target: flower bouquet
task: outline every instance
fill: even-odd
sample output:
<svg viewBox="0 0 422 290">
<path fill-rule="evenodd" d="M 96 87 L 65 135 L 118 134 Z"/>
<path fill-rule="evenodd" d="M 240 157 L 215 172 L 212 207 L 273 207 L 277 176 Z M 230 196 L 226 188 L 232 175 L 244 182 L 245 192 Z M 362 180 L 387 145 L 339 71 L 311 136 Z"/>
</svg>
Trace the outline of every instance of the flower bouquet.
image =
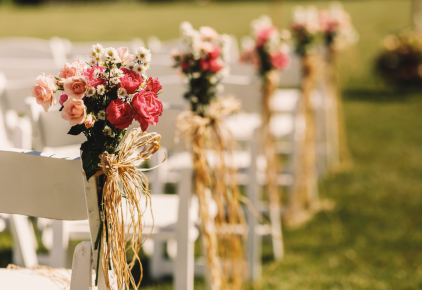
<svg viewBox="0 0 422 290">
<path fill-rule="evenodd" d="M 228 229 L 241 225 L 245 237 L 246 230 L 242 208 L 239 203 L 240 194 L 235 178 L 235 169 L 229 163 L 234 144 L 230 133 L 223 120 L 224 117 L 235 112 L 240 109 L 240 103 L 233 98 L 217 99 L 217 91 L 221 80 L 227 72 L 226 62 L 229 37 L 224 35 L 220 35 L 213 29 L 209 27 L 201 27 L 199 31 L 193 29 L 190 23 L 185 22 L 180 25 L 182 38 L 187 48 L 181 52 L 173 51 L 172 55 L 175 61 L 175 65 L 188 79 L 189 83 L 185 97 L 190 101 L 191 111 L 182 112 L 177 121 L 178 128 L 184 135 L 186 140 L 190 141 L 192 152 L 195 183 L 195 193 L 198 197 L 201 222 L 201 228 L 206 254 L 209 279 L 212 289 L 241 289 L 245 270 L 243 265 L 244 255 L 241 236 Z M 213 221 L 208 212 L 209 198 L 206 192 L 212 192 L 212 199 L 217 203 L 218 213 Z M 214 166 L 208 163 L 207 153 L 212 153 Z M 220 257 L 224 257 L 227 261 L 222 269 Z"/>
<path fill-rule="evenodd" d="M 306 55 L 313 52 L 317 49 L 318 44 L 320 40 L 321 33 L 321 29 L 319 21 L 318 10 L 314 7 L 309 7 L 306 9 L 300 6 L 294 8 L 293 21 L 291 27 L 293 37 L 296 42 L 296 53 L 302 56 Z"/>
<path fill-rule="evenodd" d="M 350 16 L 347 12 L 343 10 L 341 4 L 337 3 L 333 3 L 328 10 L 320 10 L 319 17 L 320 29 L 323 35 L 326 46 L 330 49 L 336 50 L 340 50 L 345 48 L 357 42 L 358 38 L 358 35 L 351 22 Z"/>
<path fill-rule="evenodd" d="M 79 60 L 65 64 L 57 77 L 42 74 L 36 78 L 36 86 L 32 87 L 32 93 L 36 100 L 46 111 L 58 102 L 54 94 L 57 90 L 62 91 L 59 102 L 62 118 L 68 121 L 71 126 L 68 134 L 75 135 L 84 134 L 87 139 L 81 146 L 81 156 L 83 169 L 87 180 L 94 176 L 99 179 L 100 194 L 99 198 L 100 208 L 100 218 L 103 222 L 94 248 L 99 250 L 104 273 L 112 266 L 117 278 L 118 290 L 131 286 L 137 289 L 141 281 L 136 285 L 132 276 L 131 271 L 136 260 L 140 261 L 138 255 L 141 246 L 142 226 L 142 211 L 139 204 L 142 194 L 149 198 L 148 181 L 138 167 L 160 148 L 159 144 L 160 136 L 155 133 L 145 133 L 149 125 L 157 125 L 164 107 L 158 98 L 158 94 L 162 87 L 157 79 L 148 78 L 145 73 L 151 66 L 151 52 L 141 46 L 134 55 L 129 54 L 128 49 L 124 47 L 116 49 L 111 47 L 105 48 L 98 44 L 92 46 L 88 63 L 83 63 Z M 126 239 L 123 219 L 122 197 L 128 201 L 129 209 L 132 213 L 129 227 L 131 240 Z M 128 265 L 126 261 L 125 242 L 129 242 L 134 253 L 133 261 Z M 127 129 L 134 120 L 140 123 L 140 128 L 127 133 Z M 105 275 L 106 285 L 110 289 L 108 275 Z M 141 153 L 135 154 L 137 148 L 141 148 Z M 123 189 L 119 187 L 119 183 L 123 184 Z"/>
<path fill-rule="evenodd" d="M 252 22 L 252 34 L 255 40 L 249 44 L 242 53 L 240 60 L 244 62 L 252 62 L 261 76 L 265 76 L 269 72 L 273 70 L 281 70 L 287 68 L 290 62 L 289 53 L 290 50 L 287 44 L 282 42 L 282 40 L 287 40 L 290 36 L 290 32 L 286 30 L 279 32 L 277 28 L 272 23 L 271 18 L 264 15 Z"/>
<path fill-rule="evenodd" d="M 277 175 L 279 168 L 277 164 L 277 157 L 274 140 L 270 131 L 270 122 L 272 114 L 271 101 L 279 83 L 279 71 L 287 68 L 290 62 L 289 51 L 290 50 L 287 44 L 282 41 L 290 38 L 290 32 L 286 31 L 279 32 L 277 28 L 272 23 L 271 18 L 265 15 L 251 22 L 251 24 L 254 41 L 242 54 L 241 61 L 254 63 L 256 69 L 261 77 L 262 81 L 262 144 L 267 163 L 266 169 L 267 183 L 266 185 L 268 197 L 270 202 L 270 209 L 271 221 L 278 232 L 273 232 L 281 238 L 280 207 L 281 209 L 280 196 L 277 184 Z M 273 239 L 276 258 L 281 258 L 283 254 L 283 247 L 281 239 Z"/>
</svg>

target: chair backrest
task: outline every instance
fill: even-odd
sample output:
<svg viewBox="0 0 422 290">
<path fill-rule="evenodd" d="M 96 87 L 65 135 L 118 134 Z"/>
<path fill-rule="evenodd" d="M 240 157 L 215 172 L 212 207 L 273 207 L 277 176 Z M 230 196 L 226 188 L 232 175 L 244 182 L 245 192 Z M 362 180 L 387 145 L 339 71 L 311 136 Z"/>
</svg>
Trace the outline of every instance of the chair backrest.
<svg viewBox="0 0 422 290">
<path fill-rule="evenodd" d="M 74 159 L 62 158 L 55 156 L 46 156 L 42 153 L 33 151 L 27 151 L 16 149 L 11 149 L 7 150 L 0 150 L 0 183 L 2 186 L 0 193 L 0 213 L 19 214 L 61 220 L 84 220 L 88 218 L 87 215 L 83 182 L 81 172 L 81 163 L 79 159 Z"/>
<path fill-rule="evenodd" d="M 2 105 L 0 101 L 0 148 L 6 148 L 10 147 L 10 143 L 7 134 L 6 126 L 5 122 L 5 118 L 3 110 L 1 108 Z M 6 82 L 5 76 L 1 71 L 0 74 L 0 100 L 1 100 L 3 95 Z"/>
</svg>

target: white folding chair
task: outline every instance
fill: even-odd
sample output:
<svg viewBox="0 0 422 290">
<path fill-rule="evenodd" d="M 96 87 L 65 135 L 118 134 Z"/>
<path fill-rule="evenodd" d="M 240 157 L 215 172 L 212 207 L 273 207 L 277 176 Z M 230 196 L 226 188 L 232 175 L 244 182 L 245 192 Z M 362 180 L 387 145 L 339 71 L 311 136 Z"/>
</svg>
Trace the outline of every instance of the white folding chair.
<svg viewBox="0 0 422 290">
<path fill-rule="evenodd" d="M 88 182 L 81 174 L 81 165 L 79 160 L 59 157 L 33 151 L 26 151 L 13 150 L 9 151 L 0 151 L 0 159 L 3 164 L 8 164 L 0 172 L 0 181 L 4 189 L 0 194 L 0 212 L 29 215 L 39 217 L 66 220 L 84 220 L 89 219 L 89 233 L 91 242 L 95 240 L 100 224 L 95 178 L 91 178 Z M 152 199 L 152 208 L 155 218 L 154 222 L 155 228 L 150 238 L 165 239 L 175 238 L 177 242 L 177 255 L 174 262 L 177 267 L 173 267 L 175 279 L 175 290 L 193 289 L 193 257 L 194 241 L 197 235 L 193 224 L 197 218 L 198 206 L 190 202 L 191 193 L 190 182 L 186 182 L 179 189 L 179 195 L 169 195 L 153 194 Z M 92 284 L 82 286 L 73 280 L 77 277 L 91 275 L 92 261 L 86 266 L 79 262 L 75 264 L 75 259 L 83 259 L 75 256 L 82 250 L 78 247 L 75 252 L 73 267 L 71 290 L 88 289 Z M 3 289 L 2 283 L 14 283 L 15 289 L 20 289 L 18 282 L 7 278 L 12 270 L 0 270 L 0 288 Z M 152 217 L 146 216 L 144 235 L 148 235 L 153 223 Z M 105 289 L 101 269 L 100 272 L 99 289 Z M 184 171 L 181 175 L 190 180 L 191 175 L 189 171 Z M 16 182 L 16 178 L 24 178 L 26 182 Z M 90 258 L 91 248 L 84 254 Z M 32 259 L 32 267 L 36 262 L 36 254 Z M 39 289 L 58 289 L 45 287 Z M 82 268 L 88 273 L 81 273 Z M 21 240 L 23 247 L 26 241 Z M 94 250 L 94 260 L 97 254 Z M 85 251 L 88 249 L 83 245 Z"/>
<path fill-rule="evenodd" d="M 0 150 L 0 162 L 5 165 L 0 169 L 0 182 L 2 186 L 0 193 L 0 212 L 14 214 L 16 218 L 11 220 L 15 222 L 23 222 L 19 227 L 21 234 L 25 233 L 25 222 L 17 214 L 56 219 L 69 220 L 78 220 L 87 219 L 87 214 L 83 182 L 81 178 L 81 166 L 79 160 L 64 159 L 47 157 L 38 152 L 11 150 Z M 91 280 L 92 274 L 92 262 L 91 245 L 83 243 L 77 246 L 74 256 L 74 265 L 71 279 L 69 271 L 53 269 L 45 271 L 38 275 L 29 269 L 23 270 L 12 270 L 0 269 L 0 289 L 62 289 L 48 276 L 59 275 L 71 280 L 71 290 L 88 289 L 92 286 Z M 37 262 L 32 245 L 28 245 L 28 241 L 21 240 L 22 248 L 30 254 L 32 253 L 32 259 L 28 260 L 29 266 L 35 266 Z"/>
</svg>

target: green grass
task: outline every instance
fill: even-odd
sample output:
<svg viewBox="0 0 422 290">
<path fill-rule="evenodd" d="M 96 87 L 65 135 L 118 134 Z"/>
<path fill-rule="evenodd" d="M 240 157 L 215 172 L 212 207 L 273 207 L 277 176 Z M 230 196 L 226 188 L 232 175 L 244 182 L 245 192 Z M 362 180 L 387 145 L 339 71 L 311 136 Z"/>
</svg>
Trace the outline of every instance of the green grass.
<svg viewBox="0 0 422 290">
<path fill-rule="evenodd" d="M 130 40 L 134 37 L 139 37 L 145 40 L 151 35 L 155 35 L 162 39 L 171 39 L 179 36 L 179 24 L 183 21 L 188 20 L 196 27 L 203 25 L 210 25 L 220 32 L 234 34 L 239 38 L 250 33 L 250 21 L 264 14 L 270 15 L 274 20 L 275 24 L 281 28 L 288 28 L 291 20 L 291 10 L 296 5 L 314 5 L 320 8 L 326 7 L 330 1 L 238 1 L 222 3 L 214 3 L 204 6 L 193 2 L 157 4 L 148 4 L 136 2 L 96 2 L 88 4 L 83 3 L 49 4 L 33 7 L 22 7 L 0 4 L 0 27 L 9 29 L 0 29 L 0 37 L 19 36 L 27 36 L 45 38 L 49 38 L 56 35 L 67 38 L 73 41 L 85 41 Z M 340 62 L 340 70 L 344 87 L 356 89 L 376 89 L 381 85 L 373 75 L 373 64 L 374 58 L 381 48 L 382 41 L 386 34 L 408 27 L 411 23 L 411 0 L 368 0 L 366 1 L 343 1 L 345 9 L 350 12 L 354 24 L 360 36 L 360 41 L 356 47 L 341 54 Z"/>
</svg>

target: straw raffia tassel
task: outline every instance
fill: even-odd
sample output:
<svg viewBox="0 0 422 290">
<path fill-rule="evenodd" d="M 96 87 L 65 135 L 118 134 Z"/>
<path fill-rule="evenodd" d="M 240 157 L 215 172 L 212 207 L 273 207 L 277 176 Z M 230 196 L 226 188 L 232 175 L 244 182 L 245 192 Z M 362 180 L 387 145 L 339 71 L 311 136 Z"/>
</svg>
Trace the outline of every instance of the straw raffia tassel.
<svg viewBox="0 0 422 290">
<path fill-rule="evenodd" d="M 103 272 L 107 274 L 111 265 L 116 275 L 117 290 L 124 290 L 124 285 L 138 289 L 142 279 L 142 266 L 138 254 L 142 245 L 142 232 L 145 226 L 143 216 L 151 202 L 150 192 L 147 177 L 141 172 L 151 169 L 140 169 L 139 166 L 161 148 L 159 143 L 161 136 L 156 133 L 147 133 L 138 128 L 131 131 L 121 144 L 117 154 L 110 154 L 106 152 L 100 155 L 101 162 L 98 164 L 106 176 L 106 181 L 103 189 L 102 204 L 102 220 L 101 261 Z M 137 285 L 131 272 L 137 260 L 140 264 L 141 272 L 141 278 Z M 127 263 L 126 250 L 130 248 L 133 252 L 132 262 Z M 111 288 L 108 275 L 104 275 L 107 290 Z M 129 213 L 130 217 L 127 227 L 125 223 L 124 216 Z M 123 205 L 123 197 L 127 204 L 125 212 Z M 140 206 L 144 195 L 144 207 Z M 139 153 L 135 154 L 137 149 L 141 149 Z M 125 247 L 129 242 L 129 248 Z M 151 216 L 154 216 L 151 209 Z"/>
<path fill-rule="evenodd" d="M 223 122 L 224 117 L 236 112 L 240 109 L 240 102 L 233 97 L 228 98 L 214 100 L 210 103 L 207 116 L 203 117 L 193 112 L 184 112 L 177 118 L 177 126 L 180 131 L 190 143 L 193 155 L 193 163 L 195 174 L 195 192 L 198 196 L 201 221 L 201 230 L 207 255 L 207 266 L 209 270 L 211 289 L 241 289 L 245 269 L 244 260 L 244 254 L 242 244 L 242 236 L 224 229 L 240 224 L 244 229 L 243 233 L 246 234 L 246 225 L 243 211 L 239 204 L 240 195 L 236 181 L 234 167 L 226 164 L 224 151 L 230 157 L 235 143 L 228 129 Z M 215 221 L 215 228 L 211 226 L 213 223 L 209 214 L 206 193 L 207 188 L 211 189 L 212 196 L 217 205 L 218 211 Z M 206 153 L 210 149 L 216 154 L 216 164 L 212 169 L 208 162 Z M 230 263 L 221 263 L 219 255 L 229 258 Z M 226 184 L 226 176 L 230 176 L 230 185 Z M 232 274 L 230 279 L 228 273 Z M 224 265 L 224 272 L 221 266 Z"/>
</svg>

